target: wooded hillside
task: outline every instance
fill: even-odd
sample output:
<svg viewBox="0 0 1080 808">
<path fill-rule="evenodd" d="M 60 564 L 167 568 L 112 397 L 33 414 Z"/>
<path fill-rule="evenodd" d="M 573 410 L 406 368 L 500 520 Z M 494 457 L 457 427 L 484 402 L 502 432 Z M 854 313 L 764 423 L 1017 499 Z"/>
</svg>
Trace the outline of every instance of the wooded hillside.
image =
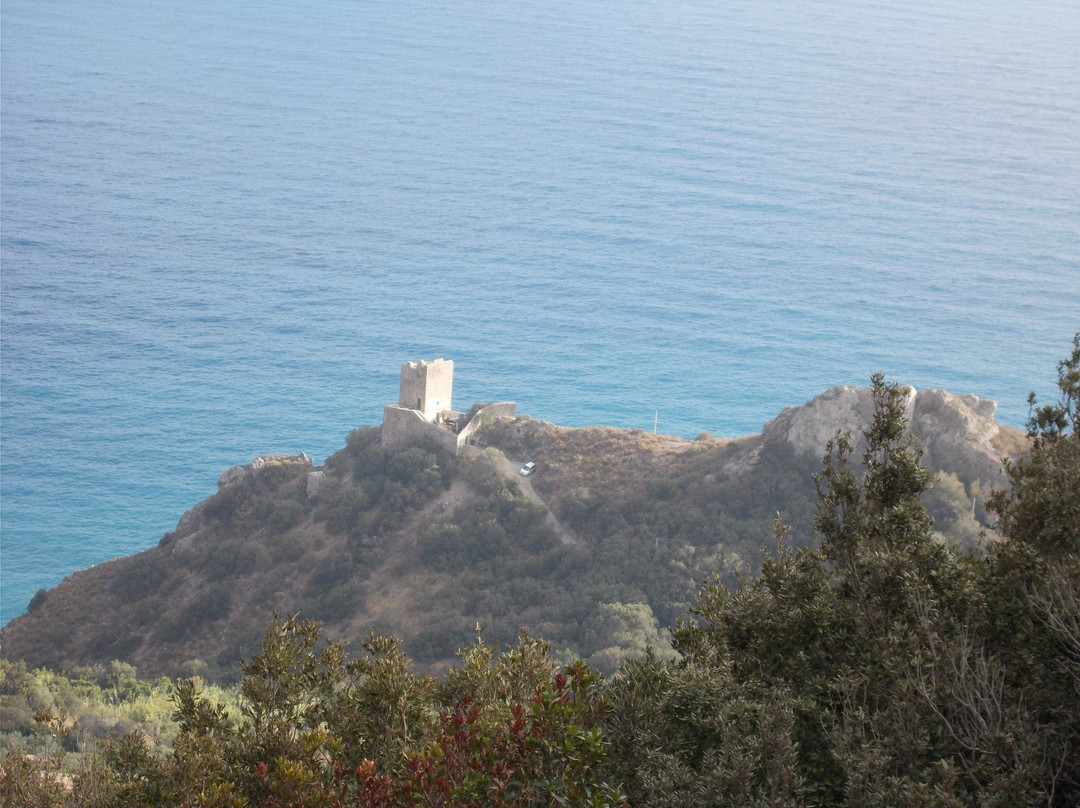
<svg viewBox="0 0 1080 808">
<path fill-rule="evenodd" d="M 874 377 L 874 412 L 857 456 L 847 434 L 830 439 L 816 483 L 815 546 L 794 549 L 782 519 L 774 523 L 775 545 L 756 576 L 730 588 L 717 579 L 699 587 L 689 619 L 673 627 L 673 659 L 648 652 L 624 663 L 605 681 L 582 662 L 557 665 L 547 644 L 525 633 L 502 653 L 477 637 L 440 681 L 415 671 L 396 640 L 371 635 L 356 655 L 322 637 L 316 624 L 278 618 L 243 668 L 238 712 L 217 703 L 191 681 L 177 685 L 178 732 L 172 754 L 152 754 L 137 732 L 115 739 L 72 776 L 70 791 L 51 774 L 56 758 L 37 764 L 16 751 L 5 756 L 2 789 L 9 804 L 341 806 L 808 806 L 1074 806 L 1080 796 L 1080 335 L 1059 370 L 1060 401 L 1032 408 L 1030 455 L 1007 466 L 1012 490 L 993 495 L 990 505 L 1000 518 L 1000 540 L 972 550 L 940 542 L 921 498 L 931 479 L 907 426 L 904 390 Z"/>
<path fill-rule="evenodd" d="M 870 389 L 837 388 L 800 407 L 787 409 L 759 435 L 733 440 L 687 440 L 611 428 L 568 429 L 526 417 L 492 423 L 479 433 L 481 445 L 456 458 L 427 446 L 383 450 L 376 428 L 353 430 L 344 448 L 316 469 L 305 458 L 275 457 L 223 473 L 217 494 L 190 510 L 155 548 L 75 573 L 53 590 L 38 592 L 29 609 L 0 632 L 5 656 L 56 669 L 123 661 L 150 675 L 182 673 L 197 662 L 211 678 L 234 676 L 240 659 L 254 652 L 272 612 L 322 621 L 331 635 L 359 641 L 372 630 L 401 637 L 409 654 L 435 672 L 453 661 L 454 650 L 469 642 L 479 622 L 489 642 L 513 643 L 523 624 L 552 643 L 557 659 L 583 658 L 607 673 L 648 644 L 665 650 L 670 641 L 666 628 L 683 616 L 701 582 L 713 575 L 732 588 L 740 575 L 757 575 L 778 513 L 790 528 L 788 540 L 795 548 L 812 544 L 816 496 L 813 479 L 825 447 L 813 441 L 844 426 L 855 427 L 856 440 L 874 412 Z M 988 517 L 982 501 L 1005 482 L 999 458 L 1023 449 L 1023 434 L 992 421 L 993 404 L 936 391 L 905 391 L 905 408 L 928 454 L 936 459 L 934 484 L 921 495 L 943 539 L 974 546 Z M 525 460 L 535 460 L 538 470 L 526 481 L 516 473 Z"/>
</svg>

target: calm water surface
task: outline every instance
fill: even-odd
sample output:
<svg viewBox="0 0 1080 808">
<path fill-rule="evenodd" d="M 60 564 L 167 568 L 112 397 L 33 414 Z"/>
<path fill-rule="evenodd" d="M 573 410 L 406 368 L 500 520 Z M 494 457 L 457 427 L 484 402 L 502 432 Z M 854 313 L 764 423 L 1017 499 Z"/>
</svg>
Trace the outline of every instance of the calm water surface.
<svg viewBox="0 0 1080 808">
<path fill-rule="evenodd" d="M 2 622 L 22 612 L 33 593 L 81 567 L 152 546 L 185 509 L 213 492 L 219 472 L 261 453 L 306 451 L 321 462 L 356 424 L 377 424 L 405 359 L 445 357 L 456 360 L 455 402 L 514 398 L 524 412 L 565 424 L 647 427 L 682 436 L 750 434 L 780 410 L 840 383 L 865 383 L 876 369 L 899 381 L 998 399 L 1000 420 L 1021 425 L 1030 388 L 1050 396 L 1055 366 L 1080 323 L 1080 15 L 1074 2 L 945 2 L 917 8 L 875 2 L 511 2 L 211 2 L 6 0 L 2 28 L 0 275 L 0 473 Z"/>
</svg>

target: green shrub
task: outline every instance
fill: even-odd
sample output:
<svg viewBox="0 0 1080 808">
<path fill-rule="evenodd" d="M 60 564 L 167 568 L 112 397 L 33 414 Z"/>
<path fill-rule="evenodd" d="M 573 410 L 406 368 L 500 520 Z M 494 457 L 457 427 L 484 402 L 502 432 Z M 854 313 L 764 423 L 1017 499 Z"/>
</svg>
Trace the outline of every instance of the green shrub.
<svg viewBox="0 0 1080 808">
<path fill-rule="evenodd" d="M 273 535 L 279 535 L 286 532 L 297 525 L 303 518 L 305 514 L 305 507 L 299 502 L 292 499 L 277 499 L 273 503 L 268 522 L 269 531 Z"/>
<path fill-rule="evenodd" d="M 106 658 L 119 659 L 131 656 L 142 645 L 142 637 L 128 630 L 122 629 L 107 629 L 91 637 L 87 644 L 90 653 L 97 658 Z"/>
<path fill-rule="evenodd" d="M 185 634 L 192 632 L 202 625 L 224 617 L 229 613 L 232 602 L 232 588 L 227 584 L 217 584 L 202 591 L 184 607 L 178 621 Z"/>
<path fill-rule="evenodd" d="M 167 579 L 170 573 L 170 564 L 166 554 L 155 548 L 118 561 L 120 568 L 113 590 L 125 603 L 133 603 L 144 599 L 156 593 Z"/>
<path fill-rule="evenodd" d="M 206 547 L 199 566 L 208 580 L 214 582 L 222 582 L 234 577 L 246 575 L 254 571 L 258 565 L 258 548 L 248 536 L 234 536 Z"/>
<path fill-rule="evenodd" d="M 327 591 L 349 580 L 354 574 L 354 561 L 350 553 L 343 551 L 336 551 L 329 554 L 318 562 L 309 579 L 305 589 L 305 597 L 318 597 Z"/>
<path fill-rule="evenodd" d="M 43 588 L 39 588 L 31 599 L 28 605 L 28 612 L 34 612 L 44 604 L 47 598 L 48 594 L 47 590 Z"/>
<path fill-rule="evenodd" d="M 366 588 L 363 582 L 356 580 L 348 580 L 309 595 L 310 599 L 301 610 L 305 617 L 327 623 L 350 617 L 364 610 Z"/>
</svg>

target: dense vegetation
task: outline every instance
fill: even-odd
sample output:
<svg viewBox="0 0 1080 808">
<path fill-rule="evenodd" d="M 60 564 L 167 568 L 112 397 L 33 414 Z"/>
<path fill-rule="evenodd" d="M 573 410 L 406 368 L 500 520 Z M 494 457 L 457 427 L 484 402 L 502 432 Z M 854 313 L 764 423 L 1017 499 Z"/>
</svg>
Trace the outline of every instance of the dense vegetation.
<svg viewBox="0 0 1080 808">
<path fill-rule="evenodd" d="M 756 576 L 730 588 L 717 578 L 699 589 L 690 617 L 673 628 L 674 659 L 650 652 L 624 663 L 606 682 L 581 662 L 559 666 L 545 643 L 524 633 L 502 654 L 478 637 L 440 681 L 414 672 L 397 641 L 372 634 L 358 657 L 322 637 L 318 624 L 278 618 L 244 667 L 236 709 L 186 680 L 174 692 L 178 730 L 165 754 L 139 731 L 113 737 L 65 782 L 55 776 L 57 747 L 35 759 L 9 750 L 0 784 L 6 804 L 74 805 L 341 806 L 619 805 L 652 806 L 1074 806 L 1080 799 L 1080 334 L 1059 370 L 1060 401 L 1040 407 L 1032 400 L 1030 455 L 1008 467 L 1012 486 L 989 503 L 1000 516 L 1000 540 L 980 552 L 941 543 L 920 497 L 930 480 L 906 428 L 901 390 L 874 377 L 875 412 L 860 463 L 853 463 L 851 436 L 832 439 L 816 483 L 815 546 L 793 550 L 782 521 L 775 523 L 775 547 Z M 66 721 L 49 713 L 43 717 L 64 743 Z"/>
</svg>

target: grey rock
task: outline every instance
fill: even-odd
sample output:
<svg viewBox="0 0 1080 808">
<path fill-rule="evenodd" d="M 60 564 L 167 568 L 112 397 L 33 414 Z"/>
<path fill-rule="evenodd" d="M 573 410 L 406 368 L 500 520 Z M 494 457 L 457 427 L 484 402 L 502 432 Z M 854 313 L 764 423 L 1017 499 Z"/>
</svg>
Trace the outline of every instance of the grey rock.
<svg viewBox="0 0 1080 808">
<path fill-rule="evenodd" d="M 186 536 L 195 532 L 199 529 L 201 522 L 201 518 L 206 502 L 202 502 L 186 511 L 182 516 L 173 532 L 178 537 Z"/>
<path fill-rule="evenodd" d="M 938 389 L 917 391 L 908 386 L 906 406 L 910 430 L 923 450 L 923 462 L 929 469 L 953 471 L 965 484 L 977 480 L 1004 481 L 1001 457 L 994 444 L 1002 429 L 995 419 L 997 402 L 972 395 L 957 395 Z M 763 428 L 762 436 L 767 444 L 779 441 L 789 444 L 797 455 L 824 456 L 826 442 L 838 431 L 851 431 L 855 448 L 854 459 L 858 460 L 862 450 L 862 433 L 871 423 L 874 408 L 871 387 L 838 386 L 829 390 L 802 405 L 787 408 Z"/>
<path fill-rule="evenodd" d="M 255 458 L 249 466 L 253 470 L 257 470 L 268 466 L 292 464 L 309 465 L 313 465 L 313 460 L 302 451 L 298 454 L 294 455 L 275 454 L 261 455 Z"/>
<path fill-rule="evenodd" d="M 957 476 L 963 481 L 968 483 L 975 479 L 1005 481 L 1000 455 L 993 442 L 1002 430 L 994 418 L 998 403 L 971 395 L 959 396 L 943 390 L 933 389 L 920 392 L 916 399 L 910 425 L 912 431 L 919 439 L 924 451 L 923 461 L 930 468 L 965 470 Z"/>
<path fill-rule="evenodd" d="M 307 476 L 306 493 L 308 498 L 313 499 L 317 497 L 321 485 L 326 476 L 324 471 L 311 471 Z"/>
<path fill-rule="evenodd" d="M 243 482 L 252 474 L 252 469 L 250 465 L 242 465 L 230 468 L 221 474 L 218 479 L 218 488 L 220 491 Z"/>
<path fill-rule="evenodd" d="M 304 452 L 294 455 L 272 454 L 258 456 L 250 463 L 245 465 L 232 467 L 221 474 L 218 480 L 219 491 L 243 482 L 255 473 L 264 468 L 272 466 L 291 464 L 310 466 L 314 464 L 312 459 Z"/>
<path fill-rule="evenodd" d="M 836 386 L 802 405 L 785 408 L 778 416 L 763 427 L 762 434 L 765 441 L 771 444 L 777 441 L 788 443 L 797 455 L 824 456 L 826 442 L 833 437 L 838 430 L 851 432 L 857 447 L 862 433 L 871 422 L 874 410 L 872 391 L 870 387 Z M 914 388 L 908 386 L 906 406 L 910 418 L 916 393 Z"/>
</svg>

